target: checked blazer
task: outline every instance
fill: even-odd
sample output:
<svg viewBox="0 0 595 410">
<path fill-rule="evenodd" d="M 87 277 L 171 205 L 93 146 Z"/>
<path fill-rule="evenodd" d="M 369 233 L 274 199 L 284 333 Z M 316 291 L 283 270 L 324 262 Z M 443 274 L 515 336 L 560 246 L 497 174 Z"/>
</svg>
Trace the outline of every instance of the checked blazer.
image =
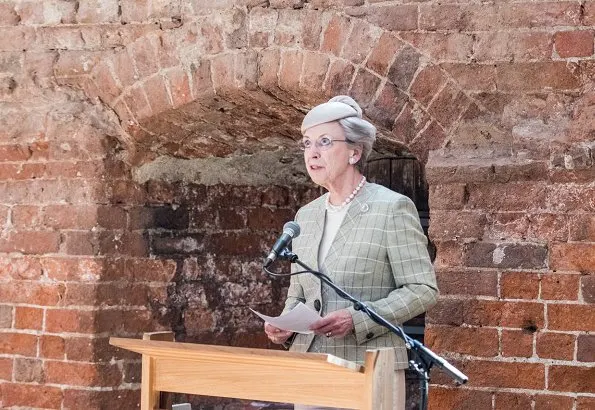
<svg viewBox="0 0 595 410">
<path fill-rule="evenodd" d="M 324 261 L 318 261 L 318 252 L 325 224 L 325 201 L 328 193 L 301 208 L 296 215 L 296 222 L 300 225 L 301 235 L 292 241 L 292 251 L 307 265 L 326 274 L 340 287 L 357 299 L 365 303 L 388 321 L 399 325 L 425 311 L 436 302 L 437 290 L 435 275 L 427 249 L 427 241 L 420 224 L 416 208 L 409 198 L 376 184 L 366 183 L 360 192 L 353 200 Z M 396 358 L 395 369 L 408 368 L 407 352 L 401 339 L 370 319 L 363 313 L 355 310 L 351 303 L 341 298 L 326 285 L 322 288 L 320 280 L 309 272 L 291 277 L 284 313 L 291 309 L 300 301 L 324 315 L 330 312 L 346 308 L 352 316 L 355 332 L 342 338 L 327 338 L 323 336 L 296 334 L 289 350 L 301 352 L 316 351 L 330 354 L 362 364 L 365 350 L 382 347 L 395 347 Z M 291 265 L 294 272 L 301 268 L 297 265 Z"/>
</svg>

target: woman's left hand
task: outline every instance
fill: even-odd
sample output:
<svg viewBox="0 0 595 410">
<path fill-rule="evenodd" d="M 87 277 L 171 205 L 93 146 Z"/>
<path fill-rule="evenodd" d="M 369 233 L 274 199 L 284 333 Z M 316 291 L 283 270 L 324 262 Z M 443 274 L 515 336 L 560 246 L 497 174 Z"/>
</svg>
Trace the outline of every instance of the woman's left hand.
<svg viewBox="0 0 595 410">
<path fill-rule="evenodd" d="M 354 327 L 351 315 L 347 309 L 344 309 L 336 311 L 330 313 L 321 319 L 312 324 L 310 330 L 319 335 L 324 335 L 328 337 L 344 337 L 352 331 Z"/>
</svg>

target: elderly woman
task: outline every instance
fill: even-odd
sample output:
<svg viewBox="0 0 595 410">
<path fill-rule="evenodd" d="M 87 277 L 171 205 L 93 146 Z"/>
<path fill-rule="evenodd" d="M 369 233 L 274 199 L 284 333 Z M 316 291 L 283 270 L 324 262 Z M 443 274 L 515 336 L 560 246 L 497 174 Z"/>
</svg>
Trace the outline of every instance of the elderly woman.
<svg viewBox="0 0 595 410">
<path fill-rule="evenodd" d="M 327 275 L 338 285 L 392 323 L 399 325 L 425 311 L 435 303 L 437 294 L 435 275 L 426 247 L 427 243 L 413 202 L 408 198 L 379 185 L 368 182 L 362 174 L 362 165 L 371 151 L 376 135 L 376 128 L 362 117 L 362 110 L 351 97 L 339 96 L 313 108 L 305 117 L 301 127 L 303 137 L 301 143 L 308 174 L 315 183 L 325 188 L 328 192 L 300 209 L 295 218 L 301 229 L 301 235 L 293 241 L 293 250 L 303 262 Z M 323 318 L 312 326 L 313 334 L 294 334 L 265 323 L 265 332 L 271 341 L 278 344 L 291 343 L 290 351 L 327 353 L 362 364 L 366 350 L 381 347 L 394 346 L 396 355 L 395 409 L 403 409 L 405 404 L 405 380 L 404 371 L 408 366 L 406 347 L 400 338 L 374 322 L 365 313 L 355 310 L 351 303 L 339 297 L 333 290 L 310 273 L 291 276 L 284 312 L 290 310 L 300 301 L 319 312 Z"/>
</svg>

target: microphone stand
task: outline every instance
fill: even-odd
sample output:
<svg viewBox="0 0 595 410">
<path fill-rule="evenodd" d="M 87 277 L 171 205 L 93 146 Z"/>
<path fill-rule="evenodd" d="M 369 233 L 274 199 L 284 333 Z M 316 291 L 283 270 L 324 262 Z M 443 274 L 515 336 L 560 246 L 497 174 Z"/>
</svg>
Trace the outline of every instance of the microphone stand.
<svg viewBox="0 0 595 410">
<path fill-rule="evenodd" d="M 430 369 L 434 366 L 439 368 L 452 378 L 454 379 L 457 385 L 463 384 L 468 381 L 468 377 L 447 361 L 436 354 L 426 347 L 420 342 L 412 338 L 405 333 L 401 327 L 394 325 L 382 317 L 372 309 L 346 292 L 338 286 L 327 276 L 319 272 L 312 269 L 298 259 L 298 256 L 285 248 L 279 255 L 280 258 L 288 259 L 291 263 L 295 263 L 314 275 L 333 289 L 341 297 L 352 302 L 356 310 L 361 311 L 368 315 L 373 321 L 389 330 L 399 336 L 403 340 L 408 351 L 412 353 L 413 358 L 409 362 L 409 369 L 418 374 L 420 383 L 419 389 L 421 394 L 420 410 L 427 410 L 428 398 L 428 386 Z M 264 268 L 268 274 L 273 273 Z"/>
</svg>

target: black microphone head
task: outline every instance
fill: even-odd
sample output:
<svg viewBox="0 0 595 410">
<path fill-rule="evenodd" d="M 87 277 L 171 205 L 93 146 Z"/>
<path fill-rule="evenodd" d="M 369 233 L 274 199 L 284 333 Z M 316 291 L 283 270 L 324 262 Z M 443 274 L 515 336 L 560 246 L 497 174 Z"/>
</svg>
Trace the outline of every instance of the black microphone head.
<svg viewBox="0 0 595 410">
<path fill-rule="evenodd" d="M 292 237 L 292 239 L 294 239 L 300 235 L 300 226 L 294 221 L 288 221 L 283 227 L 283 233 L 285 233 Z"/>
</svg>

